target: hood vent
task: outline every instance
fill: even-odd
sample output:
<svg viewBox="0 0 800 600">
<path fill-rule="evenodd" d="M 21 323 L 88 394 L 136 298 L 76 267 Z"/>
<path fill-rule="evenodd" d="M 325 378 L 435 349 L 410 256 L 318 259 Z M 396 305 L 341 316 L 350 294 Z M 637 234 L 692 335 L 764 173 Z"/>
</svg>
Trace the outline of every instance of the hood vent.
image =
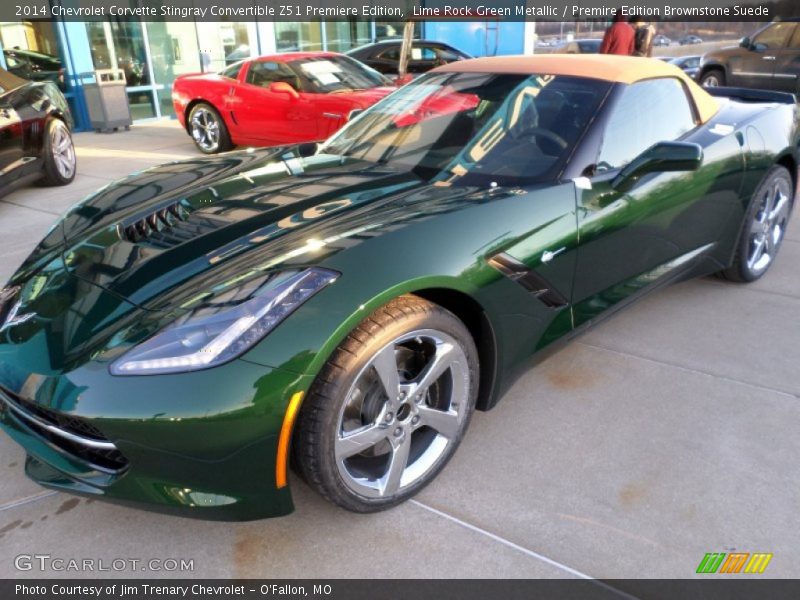
<svg viewBox="0 0 800 600">
<path fill-rule="evenodd" d="M 174 227 L 179 223 L 185 221 L 189 216 L 189 212 L 179 201 L 159 210 L 126 226 L 122 227 L 121 238 L 132 243 L 139 243 L 149 239 L 154 235 Z"/>
</svg>

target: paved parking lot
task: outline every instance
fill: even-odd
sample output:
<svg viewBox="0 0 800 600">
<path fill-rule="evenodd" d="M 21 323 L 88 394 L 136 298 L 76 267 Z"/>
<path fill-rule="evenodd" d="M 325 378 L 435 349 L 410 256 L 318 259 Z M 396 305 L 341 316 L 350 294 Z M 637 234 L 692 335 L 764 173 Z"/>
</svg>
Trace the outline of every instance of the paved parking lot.
<svg viewBox="0 0 800 600">
<path fill-rule="evenodd" d="M 797 554 L 800 544 L 800 359 L 800 217 L 795 217 L 776 264 L 763 280 L 748 287 L 707 279 L 684 283 L 653 295 L 586 334 L 522 378 L 492 413 L 478 413 L 458 454 L 436 482 L 413 501 L 383 514 L 359 516 L 332 507 L 294 479 L 297 512 L 285 518 L 245 523 L 213 523 L 164 516 L 47 491 L 24 479 L 22 451 L 3 435 L 0 440 L 0 577 L 41 576 L 38 571 L 16 572 L 14 556 L 39 553 L 64 558 L 193 558 L 195 577 L 511 577 L 690 578 L 706 552 L 773 552 L 765 577 L 800 577 Z M 108 135 L 76 134 L 79 162 L 77 181 L 67 188 L 28 187 L 0 200 L 0 277 L 4 282 L 60 213 L 80 198 L 117 177 L 154 164 L 195 153 L 189 138 L 171 121 Z M 126 571 L 121 576 L 168 576 L 180 573 Z"/>
</svg>

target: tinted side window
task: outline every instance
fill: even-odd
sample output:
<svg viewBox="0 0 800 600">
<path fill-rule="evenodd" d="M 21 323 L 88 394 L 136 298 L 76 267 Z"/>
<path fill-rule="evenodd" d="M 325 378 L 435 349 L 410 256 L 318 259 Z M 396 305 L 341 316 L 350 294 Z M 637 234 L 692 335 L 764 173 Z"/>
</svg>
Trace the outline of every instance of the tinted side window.
<svg viewBox="0 0 800 600">
<path fill-rule="evenodd" d="M 400 47 L 392 47 L 387 49 L 380 53 L 378 57 L 382 59 L 399 61 L 400 51 Z"/>
<path fill-rule="evenodd" d="M 252 62 L 248 71 L 246 79 L 247 83 L 263 87 L 269 87 L 270 84 L 276 82 L 285 82 L 290 84 L 296 88 L 298 87 L 298 78 L 288 66 L 282 63 L 263 61 L 265 62 Z"/>
<path fill-rule="evenodd" d="M 694 112 L 682 83 L 675 78 L 662 78 L 635 83 L 626 87 L 608 122 L 598 163 L 598 171 L 623 167 L 639 154 L 654 144 L 661 141 L 674 141 L 696 126 Z"/>
<path fill-rule="evenodd" d="M 761 44 L 768 49 L 775 49 L 783 47 L 786 43 L 788 38 L 793 32 L 795 27 L 794 23 L 783 22 L 773 25 L 764 30 L 760 33 L 752 40 L 754 44 Z"/>
<path fill-rule="evenodd" d="M 796 27 L 794 34 L 790 42 L 790 47 L 795 50 L 800 49 L 800 27 Z"/>
<path fill-rule="evenodd" d="M 222 76 L 227 77 L 233 79 L 237 79 L 243 63 L 239 62 L 228 67 L 220 73 Z"/>
<path fill-rule="evenodd" d="M 432 47 L 428 46 L 418 46 L 414 45 L 416 46 L 412 46 L 411 55 L 411 60 L 416 61 L 431 61 L 436 60 L 437 56 L 435 51 Z"/>
<path fill-rule="evenodd" d="M 453 62 L 461 59 L 461 55 L 456 52 L 445 48 L 439 47 L 434 49 L 439 59 L 446 62 Z"/>
</svg>

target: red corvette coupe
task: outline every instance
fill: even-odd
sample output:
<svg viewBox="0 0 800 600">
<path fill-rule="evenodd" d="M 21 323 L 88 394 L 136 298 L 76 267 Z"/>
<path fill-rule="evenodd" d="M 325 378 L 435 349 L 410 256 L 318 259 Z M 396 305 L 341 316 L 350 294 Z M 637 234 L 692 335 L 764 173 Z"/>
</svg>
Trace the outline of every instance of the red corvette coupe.
<svg viewBox="0 0 800 600">
<path fill-rule="evenodd" d="M 209 154 L 227 150 L 235 145 L 270 146 L 320 141 L 326 139 L 348 121 L 353 115 L 370 106 L 395 89 L 390 81 L 376 71 L 345 55 L 323 52 L 296 52 L 248 59 L 230 66 L 221 72 L 181 76 L 173 84 L 172 98 L 177 117 L 202 152 Z"/>
</svg>

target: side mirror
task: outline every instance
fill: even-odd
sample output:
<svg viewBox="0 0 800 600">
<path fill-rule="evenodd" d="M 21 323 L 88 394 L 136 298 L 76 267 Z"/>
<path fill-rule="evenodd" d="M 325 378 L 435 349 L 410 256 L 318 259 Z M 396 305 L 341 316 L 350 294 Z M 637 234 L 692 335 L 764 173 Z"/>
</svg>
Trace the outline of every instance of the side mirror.
<svg viewBox="0 0 800 600">
<path fill-rule="evenodd" d="M 295 88 L 290 84 L 286 82 L 274 82 L 269 85 L 269 91 L 275 93 L 283 93 L 288 94 L 295 99 L 299 98 L 299 94 Z"/>
<path fill-rule="evenodd" d="M 698 144 L 682 142 L 658 142 L 643 152 L 622 169 L 612 182 L 613 187 L 622 191 L 629 189 L 639 178 L 649 173 L 658 172 L 693 171 L 699 168 L 703 159 L 703 149 Z"/>
<path fill-rule="evenodd" d="M 749 37 L 742 37 L 739 43 L 740 48 L 741 47 L 750 50 L 752 45 L 751 41 Z"/>
</svg>

